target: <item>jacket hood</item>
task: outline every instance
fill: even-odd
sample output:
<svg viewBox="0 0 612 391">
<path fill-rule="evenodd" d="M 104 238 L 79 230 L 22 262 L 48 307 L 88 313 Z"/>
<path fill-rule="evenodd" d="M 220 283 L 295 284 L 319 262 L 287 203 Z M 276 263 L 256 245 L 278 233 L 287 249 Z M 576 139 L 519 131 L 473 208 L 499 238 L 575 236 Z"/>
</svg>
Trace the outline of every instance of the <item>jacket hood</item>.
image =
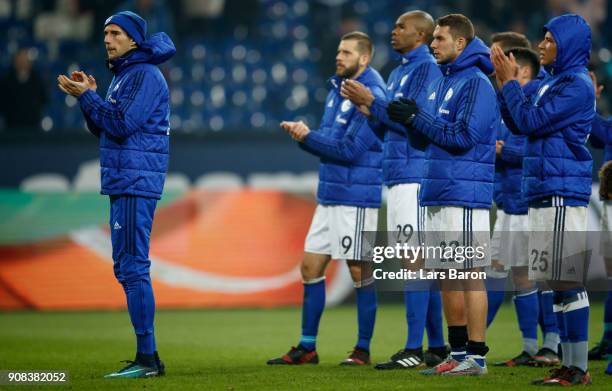
<svg viewBox="0 0 612 391">
<path fill-rule="evenodd" d="M 115 73 L 119 72 L 127 66 L 137 63 L 147 63 L 157 65 L 165 62 L 171 58 L 176 53 L 176 49 L 172 40 L 166 33 L 162 32 L 152 35 L 136 48 L 120 58 L 109 60 L 108 63 L 109 68 Z"/>
<path fill-rule="evenodd" d="M 549 31 L 554 37 L 557 47 L 557 55 L 553 63 L 545 67 L 547 71 L 554 75 L 558 74 L 569 69 L 579 67 L 584 67 L 589 63 L 591 48 L 591 30 L 587 23 L 581 16 L 574 14 L 566 14 L 551 19 L 544 27 L 544 32 Z"/>
<path fill-rule="evenodd" d="M 467 46 L 461 54 L 452 62 L 448 64 L 444 64 L 439 67 L 444 75 L 451 74 L 472 66 L 479 68 L 486 76 L 494 72 L 493 66 L 490 60 L 490 50 L 480 38 L 475 37 Z"/>
<path fill-rule="evenodd" d="M 365 85 L 380 84 L 384 85 L 384 81 L 378 72 L 374 70 L 371 66 L 368 66 L 355 80 Z M 328 80 L 331 88 L 335 89 L 340 90 L 341 85 L 343 78 L 339 76 L 335 75 Z"/>
</svg>

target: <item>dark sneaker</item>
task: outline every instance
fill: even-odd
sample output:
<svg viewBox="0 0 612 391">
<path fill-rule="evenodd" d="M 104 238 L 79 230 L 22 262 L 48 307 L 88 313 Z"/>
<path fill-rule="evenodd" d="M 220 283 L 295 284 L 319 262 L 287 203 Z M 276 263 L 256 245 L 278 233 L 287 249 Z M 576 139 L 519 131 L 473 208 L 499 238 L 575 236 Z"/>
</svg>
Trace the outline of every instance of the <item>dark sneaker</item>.
<svg viewBox="0 0 612 391">
<path fill-rule="evenodd" d="M 588 360 L 603 360 L 607 359 L 612 358 L 612 345 L 607 341 L 602 341 L 599 343 L 588 352 Z"/>
<path fill-rule="evenodd" d="M 267 363 L 269 365 L 290 365 L 313 364 L 318 364 L 319 360 L 318 355 L 316 351 L 309 351 L 305 349 L 300 346 L 296 347 L 292 347 L 289 352 L 281 357 L 273 359 L 268 360 Z"/>
<path fill-rule="evenodd" d="M 460 362 L 454 359 L 450 355 L 442 362 L 434 367 L 419 371 L 420 374 L 425 375 L 441 375 L 446 372 L 448 372 L 452 370 L 460 364 Z"/>
<path fill-rule="evenodd" d="M 425 364 L 422 357 L 418 354 L 419 350 L 403 349 L 392 355 L 389 361 L 382 363 L 376 364 L 375 369 L 383 370 L 398 369 L 410 369 L 414 368 L 423 367 Z"/>
<path fill-rule="evenodd" d="M 587 385 L 592 383 L 591 377 L 588 371 L 584 372 L 578 368 L 574 367 L 570 367 L 558 376 L 556 377 L 545 380 L 541 385 L 548 386 L 562 386 L 583 385 Z"/>
<path fill-rule="evenodd" d="M 368 351 L 355 347 L 349 356 L 339 364 L 342 366 L 357 366 L 370 365 L 370 354 Z"/>
<path fill-rule="evenodd" d="M 156 360 L 149 363 L 144 358 L 139 352 L 134 361 L 129 360 L 121 361 L 128 364 L 127 366 L 115 372 L 105 375 L 104 378 L 112 379 L 113 378 L 144 378 L 160 376 L 165 373 L 165 368 L 158 355 L 154 355 Z M 159 364 L 157 364 L 157 360 L 159 360 Z"/>
<path fill-rule="evenodd" d="M 430 348 L 424 352 L 423 356 L 423 360 L 428 367 L 433 367 L 441 363 L 447 358 L 450 353 L 450 346 L 447 345 L 441 348 Z"/>
<path fill-rule="evenodd" d="M 509 360 L 501 362 L 497 362 L 493 364 L 494 366 L 503 367 L 527 366 L 532 366 L 533 364 L 534 357 L 524 351 L 517 356 Z"/>
<path fill-rule="evenodd" d="M 548 376 L 544 377 L 545 378 L 535 380 L 530 383 L 533 385 L 540 385 L 549 380 L 553 378 L 556 378 L 562 375 L 567 371 L 569 370 L 569 368 L 564 366 L 558 368 L 554 368 L 550 370 Z"/>
<path fill-rule="evenodd" d="M 612 375 L 612 359 L 608 364 L 607 369 L 606 367 L 605 374 L 608 375 Z"/>
<path fill-rule="evenodd" d="M 531 365 L 544 367 L 545 366 L 556 366 L 560 364 L 560 358 L 555 352 L 550 349 L 546 348 L 541 348 L 533 357 L 533 364 Z"/>
<path fill-rule="evenodd" d="M 165 375 L 165 366 L 163 362 L 163 361 L 160 360 L 159 355 L 157 351 L 154 352 L 154 357 L 156 365 L 158 369 L 158 376 L 162 376 Z"/>
</svg>

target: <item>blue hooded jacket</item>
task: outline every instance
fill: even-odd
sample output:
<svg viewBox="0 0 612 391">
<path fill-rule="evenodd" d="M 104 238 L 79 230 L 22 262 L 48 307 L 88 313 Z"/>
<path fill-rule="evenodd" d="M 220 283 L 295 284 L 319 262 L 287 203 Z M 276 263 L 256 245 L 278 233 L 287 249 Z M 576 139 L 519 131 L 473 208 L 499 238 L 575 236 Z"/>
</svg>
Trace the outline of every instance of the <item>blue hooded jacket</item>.
<svg viewBox="0 0 612 391">
<path fill-rule="evenodd" d="M 329 80 L 331 88 L 326 100 L 325 109 L 319 129 L 311 131 L 299 145 L 303 149 L 320 158 L 319 181 L 317 196 L 318 203 L 322 205 L 342 205 L 378 208 L 381 203 L 382 181 L 382 141 L 371 128 L 366 117 L 353 106 L 351 102 L 340 95 L 341 77 L 335 76 Z M 385 98 L 385 84 L 378 72 L 368 66 L 365 71 L 355 79 L 370 89 L 376 98 Z"/>
<path fill-rule="evenodd" d="M 421 46 L 401 56 L 401 64 L 392 71 L 388 80 L 386 98 L 375 98 L 370 109 L 372 115 L 370 123 L 373 128 L 380 132 L 384 132 L 384 145 L 383 178 L 385 185 L 390 186 L 401 183 L 420 183 L 423 176 L 424 150 L 427 142 L 425 137 L 415 132 L 409 132 L 407 139 L 404 126 L 389 119 L 386 110 L 390 101 L 403 97 L 415 100 L 418 104 L 422 104 L 427 97 L 426 93 L 429 86 L 433 81 L 441 76 L 440 71 L 426 44 Z"/>
<path fill-rule="evenodd" d="M 495 91 L 487 76 L 494 71 L 489 58 L 489 48 L 476 36 L 452 63 L 441 65 L 442 76 L 429 87 L 426 101 L 412 121 L 413 127 L 429 138 L 430 142 L 427 147 L 423 181 L 421 186 L 420 201 L 423 206 L 460 206 L 476 208 L 491 208 L 493 195 L 495 154 L 495 143 L 499 118 Z"/>
<path fill-rule="evenodd" d="M 587 206 L 590 197 L 592 178 L 592 157 L 585 144 L 591 129 L 591 124 L 595 114 L 595 100 L 593 86 L 586 69 L 589 60 L 591 47 L 591 31 L 587 23 L 578 15 L 569 14 L 553 18 L 545 27 L 553 36 L 557 46 L 557 55 L 553 64 L 545 68 L 550 75 L 542 80 L 537 94 L 531 99 L 525 96 L 517 81 L 511 81 L 505 84 L 501 92 L 504 109 L 509 112 L 511 118 L 506 122 L 512 131 L 529 136 L 523 166 L 523 192 L 530 203 L 544 200 L 552 196 L 561 196 L 566 200 L 565 205 L 576 206 Z"/>
<path fill-rule="evenodd" d="M 161 72 L 156 65 L 163 63 L 173 56 L 176 51 L 174 44 L 165 33 L 156 33 L 146 40 L 138 47 L 120 58 L 109 61 L 109 66 L 114 75 L 104 100 L 95 92 L 88 90 L 79 97 L 79 103 L 91 132 L 99 137 L 101 173 L 101 193 L 111 195 L 134 195 L 159 199 L 162 193 L 169 160 L 169 118 L 170 114 L 168 86 Z"/>
<path fill-rule="evenodd" d="M 592 146 L 598 149 L 604 149 L 604 163 L 612 160 L 612 120 L 603 118 L 603 117 L 597 113 L 593 120 L 591 133 L 589 139 Z"/>
<path fill-rule="evenodd" d="M 528 202 L 522 191 L 523 161 L 526 150 L 527 136 L 519 134 L 516 130 L 513 134 L 507 127 L 503 120 L 501 124 L 504 143 L 500 155 L 495 163 L 500 165 L 502 173 L 500 186 L 501 190 L 502 207 L 505 213 L 517 215 L 527 214 L 528 210 Z M 533 97 L 539 88 L 540 80 L 536 79 L 530 81 L 522 87 L 523 91 L 528 98 Z M 502 117 L 507 118 L 509 115 L 506 109 L 501 106 L 502 108 Z"/>
</svg>

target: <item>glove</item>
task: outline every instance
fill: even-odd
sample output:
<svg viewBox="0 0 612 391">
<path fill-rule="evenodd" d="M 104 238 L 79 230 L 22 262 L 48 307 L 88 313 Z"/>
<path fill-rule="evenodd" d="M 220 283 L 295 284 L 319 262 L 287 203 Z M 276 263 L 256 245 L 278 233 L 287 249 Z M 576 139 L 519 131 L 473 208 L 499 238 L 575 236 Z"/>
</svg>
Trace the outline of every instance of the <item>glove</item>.
<svg viewBox="0 0 612 391">
<path fill-rule="evenodd" d="M 415 101 L 410 99 L 404 98 L 400 98 L 399 100 L 395 100 L 390 103 L 387 108 L 387 113 L 389 117 L 392 121 L 406 125 L 410 125 L 410 124 L 419 111 Z"/>
<path fill-rule="evenodd" d="M 599 172 L 600 184 L 599 192 L 601 200 L 610 200 L 610 194 L 612 194 L 612 161 L 605 163 Z"/>
</svg>

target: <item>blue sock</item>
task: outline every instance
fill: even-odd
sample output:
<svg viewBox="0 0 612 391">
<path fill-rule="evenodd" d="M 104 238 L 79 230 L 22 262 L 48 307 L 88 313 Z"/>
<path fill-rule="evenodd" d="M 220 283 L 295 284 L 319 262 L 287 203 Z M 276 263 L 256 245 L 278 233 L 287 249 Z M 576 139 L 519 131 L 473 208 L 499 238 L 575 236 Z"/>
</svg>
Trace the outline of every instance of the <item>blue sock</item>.
<svg viewBox="0 0 612 391">
<path fill-rule="evenodd" d="M 538 349 L 537 340 L 538 316 L 539 311 L 537 289 L 530 290 L 532 291 L 521 293 L 517 293 L 513 298 L 519 326 L 522 333 L 523 341 L 523 350 L 531 355 L 535 355 Z"/>
<path fill-rule="evenodd" d="M 316 349 L 316 339 L 318 332 L 319 322 L 325 306 L 325 279 L 322 277 L 308 282 L 304 282 L 304 293 L 302 311 L 302 333 L 299 344 L 304 348 L 311 351 Z"/>
<path fill-rule="evenodd" d="M 563 313 L 565 324 L 567 337 L 572 354 L 570 364 L 581 369 L 583 371 L 587 371 L 588 353 L 588 333 L 589 309 L 589 304 L 587 292 L 584 288 L 577 288 L 562 292 L 564 299 L 564 304 Z M 565 360 L 565 351 L 563 355 Z"/>
<path fill-rule="evenodd" d="M 553 309 L 553 291 L 538 291 L 539 299 L 539 317 L 538 321 L 540 325 L 543 334 L 554 333 L 559 334 L 559 328 L 557 324 L 557 318 Z"/>
<path fill-rule="evenodd" d="M 358 323 L 358 340 L 356 346 L 358 348 L 369 352 L 370 348 L 370 343 L 373 333 L 375 322 L 377 306 L 377 297 L 375 285 L 373 281 L 359 288 L 355 288 L 357 301 Z"/>
<path fill-rule="evenodd" d="M 404 297 L 405 308 L 408 331 L 405 349 L 413 350 L 422 348 L 423 337 L 426 324 L 430 292 L 429 289 L 429 281 L 421 280 L 414 280 L 405 284 Z"/>
<path fill-rule="evenodd" d="M 426 327 L 428 338 L 428 348 L 439 348 L 445 346 L 443 331 L 442 306 L 441 295 L 437 289 L 430 289 L 429 303 L 427 311 L 427 318 Z"/>
<path fill-rule="evenodd" d="M 554 292 L 553 294 L 555 303 L 553 306 L 554 313 L 556 318 L 556 323 L 558 327 L 561 346 L 562 360 L 562 366 L 569 367 L 571 364 L 571 345 L 569 342 L 564 314 L 563 313 L 563 308 L 562 297 L 561 292 Z"/>
<path fill-rule="evenodd" d="M 154 332 L 154 324 L 155 302 L 150 277 L 147 276 L 137 280 L 125 282 L 124 287 L 127 299 L 128 311 L 135 331 L 137 343 L 137 353 L 152 354 L 157 350 Z"/>
<path fill-rule="evenodd" d="M 505 295 L 505 289 L 508 272 L 499 272 L 489 268 L 487 271 L 487 279 L 485 280 L 485 284 L 487 291 L 488 308 L 487 315 L 487 327 L 489 327 L 496 315 L 503 302 Z"/>
<path fill-rule="evenodd" d="M 610 290 L 605 301 L 604 312 L 604 333 L 601 341 L 606 341 L 612 343 L 612 290 Z"/>
<path fill-rule="evenodd" d="M 488 328 L 494 319 L 504 300 L 505 295 L 505 291 L 491 290 L 488 289 L 487 292 L 488 308 L 487 317 L 487 326 Z"/>
</svg>

